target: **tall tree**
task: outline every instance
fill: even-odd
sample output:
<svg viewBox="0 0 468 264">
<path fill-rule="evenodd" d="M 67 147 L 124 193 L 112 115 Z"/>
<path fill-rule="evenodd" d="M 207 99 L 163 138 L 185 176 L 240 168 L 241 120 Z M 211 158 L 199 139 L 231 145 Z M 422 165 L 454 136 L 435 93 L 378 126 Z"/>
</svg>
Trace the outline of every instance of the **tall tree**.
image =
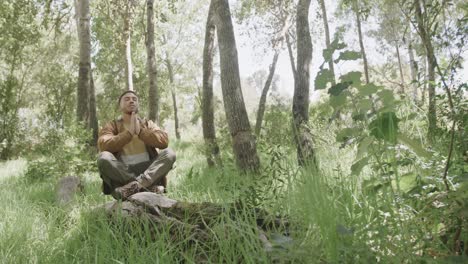
<svg viewBox="0 0 468 264">
<path fill-rule="evenodd" d="M 296 66 L 297 71 L 295 81 L 295 86 L 293 98 L 293 107 L 292 109 L 295 139 L 297 150 L 298 161 L 300 165 L 316 165 L 315 155 L 313 147 L 312 136 L 308 127 L 309 115 L 309 100 L 310 78 L 310 69 L 312 58 L 312 45 L 308 20 L 309 10 L 311 0 L 300 0 L 297 5 L 296 22 L 297 46 L 297 62 Z"/>
<path fill-rule="evenodd" d="M 260 163 L 257 153 L 255 140 L 252 134 L 250 125 L 242 94 L 239 70 L 238 57 L 234 32 L 229 4 L 228 0 L 211 0 L 216 2 L 215 22 L 217 33 L 220 56 L 221 76 L 221 83 L 226 117 L 231 134 L 234 153 L 239 167 L 243 170 L 259 171 Z"/>
<path fill-rule="evenodd" d="M 418 79 L 418 65 L 415 59 L 413 44 L 413 40 L 412 36 L 411 27 L 409 27 L 408 30 L 407 38 L 408 50 L 410 67 L 411 79 L 411 83 L 413 100 L 417 103 L 418 98 L 418 94 L 417 89 L 418 85 L 416 83 Z"/>
<path fill-rule="evenodd" d="M 174 79 L 174 71 L 172 63 L 169 57 L 169 55 L 166 51 L 166 56 L 165 63 L 168 71 L 170 86 L 171 95 L 173 104 L 174 121 L 176 137 L 179 141 L 181 137 L 180 133 L 179 120 L 177 102 L 176 91 Z"/>
<path fill-rule="evenodd" d="M 157 70 L 155 54 L 154 26 L 154 20 L 153 22 L 154 12 L 154 0 L 147 0 L 147 27 L 146 38 L 147 60 L 147 69 L 149 82 L 148 99 L 149 118 L 159 124 L 159 97 L 157 83 Z"/>
<path fill-rule="evenodd" d="M 428 78 L 428 97 L 429 101 L 428 110 L 428 138 L 432 141 L 437 125 L 435 93 L 435 70 L 437 63 L 435 55 L 434 49 L 431 38 L 431 34 L 433 33 L 433 27 L 436 20 L 435 17 L 437 17 L 438 13 L 434 13 L 431 17 L 427 9 L 425 9 L 424 15 L 421 8 L 421 4 L 420 0 L 414 0 L 414 7 L 418 32 L 426 51 L 427 62 Z"/>
<path fill-rule="evenodd" d="M 328 21 L 327 13 L 326 9 L 325 0 L 319 0 L 319 2 L 322 12 L 323 24 L 324 22 L 325 39 L 326 49 L 331 50 L 330 33 Z M 333 60 L 329 60 L 328 63 L 329 68 L 330 72 L 332 75 L 332 85 L 335 85 L 335 78 L 334 65 Z"/>
<path fill-rule="evenodd" d="M 211 1 L 208 14 L 205 31 L 205 40 L 203 54 L 203 78 L 202 101 L 202 121 L 203 135 L 206 146 L 205 154 L 207 158 L 207 162 L 209 166 L 213 166 L 217 163 L 221 166 L 220 151 L 216 138 L 216 133 L 214 123 L 214 114 L 213 91 L 213 61 L 215 48 L 214 47 L 215 31 L 216 29 L 214 19 L 214 1 Z"/>
<path fill-rule="evenodd" d="M 79 41 L 80 43 L 79 48 L 79 73 L 78 78 L 77 101 L 77 120 L 83 122 L 88 122 L 89 112 L 89 105 L 88 98 L 89 100 L 90 83 L 91 61 L 91 49 L 90 26 L 90 15 L 89 0 L 80 0 L 78 4 L 79 24 Z"/>
<path fill-rule="evenodd" d="M 131 39 L 133 27 L 133 21 L 135 5 L 135 0 L 124 0 L 123 27 L 123 31 L 122 38 L 124 44 L 125 56 L 125 66 L 126 86 L 127 90 L 134 91 L 133 82 L 133 67 L 131 49 Z"/>
</svg>

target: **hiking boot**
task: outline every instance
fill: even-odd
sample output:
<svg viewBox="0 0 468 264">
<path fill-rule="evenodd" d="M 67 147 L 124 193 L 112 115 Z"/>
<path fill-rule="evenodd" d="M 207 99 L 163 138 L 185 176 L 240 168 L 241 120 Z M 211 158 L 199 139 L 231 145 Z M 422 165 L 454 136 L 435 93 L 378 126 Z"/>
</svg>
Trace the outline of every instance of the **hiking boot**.
<svg viewBox="0 0 468 264">
<path fill-rule="evenodd" d="M 148 191 L 158 194 L 162 194 L 165 193 L 165 189 L 164 186 L 159 185 L 155 185 L 150 187 L 149 186 Z"/>
<path fill-rule="evenodd" d="M 141 191 L 142 191 L 143 188 L 142 188 L 141 184 L 136 181 L 133 181 L 123 186 L 119 187 L 114 190 L 113 197 L 119 200 L 125 201 L 128 197 L 132 195 Z"/>
</svg>

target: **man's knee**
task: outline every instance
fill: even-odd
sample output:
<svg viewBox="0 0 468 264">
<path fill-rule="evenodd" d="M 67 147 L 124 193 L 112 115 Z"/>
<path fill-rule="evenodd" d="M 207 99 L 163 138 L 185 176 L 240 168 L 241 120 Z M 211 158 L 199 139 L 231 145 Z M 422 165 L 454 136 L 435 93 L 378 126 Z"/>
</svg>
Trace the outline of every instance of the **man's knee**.
<svg viewBox="0 0 468 264">
<path fill-rule="evenodd" d="M 111 161 L 116 159 L 114 155 L 111 152 L 105 151 L 99 153 L 97 161 L 98 167 L 100 168 L 105 164 L 107 164 L 111 162 Z"/>
<path fill-rule="evenodd" d="M 166 148 L 166 149 L 161 150 L 159 154 L 160 155 L 166 160 L 171 163 L 174 163 L 176 160 L 176 155 L 175 151 L 170 148 Z"/>
</svg>

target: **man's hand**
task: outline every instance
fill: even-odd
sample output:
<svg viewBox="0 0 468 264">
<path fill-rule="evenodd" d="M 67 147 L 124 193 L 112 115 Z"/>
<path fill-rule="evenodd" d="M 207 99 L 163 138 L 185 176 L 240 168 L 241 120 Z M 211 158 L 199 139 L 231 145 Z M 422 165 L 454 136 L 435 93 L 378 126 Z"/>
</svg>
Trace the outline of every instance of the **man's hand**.
<svg viewBox="0 0 468 264">
<path fill-rule="evenodd" d="M 137 115 L 135 112 L 132 112 L 130 120 L 129 132 L 133 135 L 139 135 L 140 131 L 140 124 L 138 120 Z"/>
</svg>

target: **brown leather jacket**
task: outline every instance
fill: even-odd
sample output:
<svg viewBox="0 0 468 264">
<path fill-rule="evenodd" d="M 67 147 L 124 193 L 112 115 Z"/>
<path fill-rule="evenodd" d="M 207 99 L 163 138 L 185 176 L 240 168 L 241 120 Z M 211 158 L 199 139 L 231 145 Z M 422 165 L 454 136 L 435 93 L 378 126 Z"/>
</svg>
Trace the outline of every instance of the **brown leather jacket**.
<svg viewBox="0 0 468 264">
<path fill-rule="evenodd" d="M 132 140 L 132 134 L 124 128 L 123 119 L 119 118 L 106 124 L 99 132 L 98 144 L 99 152 L 108 151 L 114 154 L 118 160 L 120 158 L 121 152 L 124 146 Z M 156 148 L 161 149 L 167 148 L 168 144 L 168 137 L 167 133 L 159 128 L 155 123 L 150 120 L 142 119 L 139 118 L 140 124 L 140 132 L 139 137 L 145 144 L 151 160 L 157 156 L 157 152 Z"/>
</svg>

